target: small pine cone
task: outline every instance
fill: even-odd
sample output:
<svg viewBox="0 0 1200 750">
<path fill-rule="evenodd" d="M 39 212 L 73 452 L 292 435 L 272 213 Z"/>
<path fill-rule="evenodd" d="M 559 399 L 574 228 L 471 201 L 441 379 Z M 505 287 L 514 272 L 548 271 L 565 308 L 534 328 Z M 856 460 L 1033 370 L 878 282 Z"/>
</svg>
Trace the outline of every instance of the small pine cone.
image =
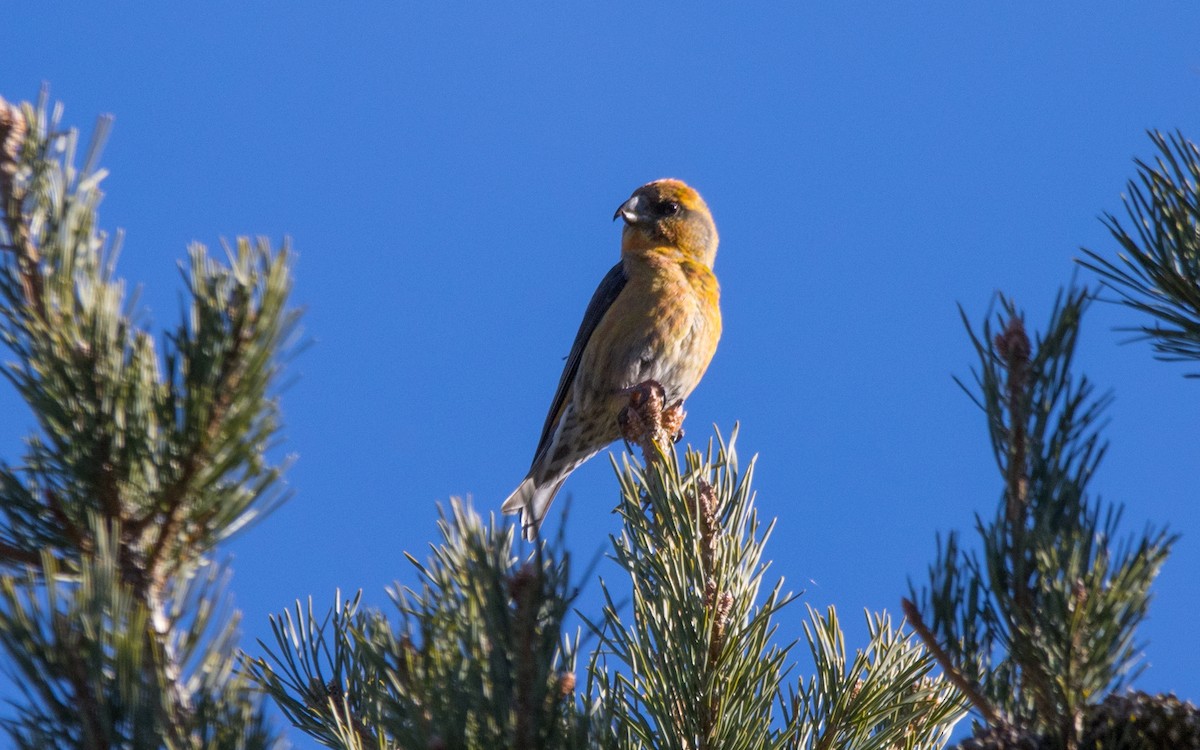
<svg viewBox="0 0 1200 750">
<path fill-rule="evenodd" d="M 558 676 L 558 683 L 559 697 L 564 699 L 572 696 L 576 686 L 576 677 L 574 673 L 563 671 Z"/>
<path fill-rule="evenodd" d="M 633 445 L 642 445 L 652 433 L 651 428 L 647 426 L 639 413 L 634 407 L 627 406 L 622 408 L 618 414 L 618 426 L 623 439 Z"/>
<path fill-rule="evenodd" d="M 665 401 L 665 392 L 662 385 L 653 380 L 648 380 L 625 390 L 629 396 L 628 405 L 622 408 L 618 414 L 618 424 L 622 437 L 630 443 L 648 449 L 648 443 L 660 442 Z"/>
<path fill-rule="evenodd" d="M 514 571 L 510 576 L 507 582 L 508 593 L 511 600 L 517 603 L 521 603 L 529 589 L 537 583 L 537 568 L 531 563 L 526 563 Z"/>
<path fill-rule="evenodd" d="M 1192 702 L 1182 701 L 1172 694 L 1152 695 L 1138 691 L 1131 691 L 1121 695 L 1111 694 L 1102 703 L 1089 707 L 1081 750 L 1157 750 L 1162 747 L 1177 750 L 1200 750 L 1200 711 Z"/>
</svg>

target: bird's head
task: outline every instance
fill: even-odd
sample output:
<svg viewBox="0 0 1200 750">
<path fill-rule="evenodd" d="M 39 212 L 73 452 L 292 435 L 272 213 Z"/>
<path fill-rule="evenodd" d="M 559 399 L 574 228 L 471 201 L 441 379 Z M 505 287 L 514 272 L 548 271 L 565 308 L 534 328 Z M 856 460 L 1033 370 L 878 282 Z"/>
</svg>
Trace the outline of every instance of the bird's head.
<svg viewBox="0 0 1200 750">
<path fill-rule="evenodd" d="M 639 187 L 616 211 L 613 219 L 622 218 L 625 223 L 622 242 L 623 252 L 635 252 L 665 247 L 675 247 L 687 257 L 712 267 L 718 244 L 717 230 L 708 207 L 698 192 L 680 180 L 672 179 L 660 179 Z"/>
</svg>

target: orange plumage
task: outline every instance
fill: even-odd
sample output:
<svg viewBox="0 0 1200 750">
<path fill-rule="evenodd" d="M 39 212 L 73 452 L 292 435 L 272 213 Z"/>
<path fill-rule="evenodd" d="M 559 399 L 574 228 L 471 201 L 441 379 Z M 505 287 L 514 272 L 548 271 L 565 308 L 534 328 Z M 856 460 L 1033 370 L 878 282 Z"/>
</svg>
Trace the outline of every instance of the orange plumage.
<svg viewBox="0 0 1200 750">
<path fill-rule="evenodd" d="M 502 506 L 503 513 L 522 513 L 526 534 L 533 535 L 563 482 L 574 469 L 621 436 L 616 415 L 628 401 L 627 389 L 653 379 L 663 386 L 667 405 L 680 403 L 694 390 L 714 355 L 721 330 L 718 283 L 712 271 L 719 238 L 708 207 L 696 191 L 679 180 L 663 179 L 640 186 L 613 216 L 624 220 L 620 262 L 605 276 L 589 303 L 558 386 L 528 475 Z"/>
</svg>

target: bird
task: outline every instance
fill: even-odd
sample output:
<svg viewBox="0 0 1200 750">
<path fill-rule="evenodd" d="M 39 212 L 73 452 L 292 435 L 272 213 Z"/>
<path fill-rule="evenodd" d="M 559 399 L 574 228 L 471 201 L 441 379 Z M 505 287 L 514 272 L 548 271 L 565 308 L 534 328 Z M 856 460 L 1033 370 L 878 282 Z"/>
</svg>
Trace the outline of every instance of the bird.
<svg viewBox="0 0 1200 750">
<path fill-rule="evenodd" d="M 546 417 L 528 474 L 501 506 L 503 513 L 520 513 L 525 537 L 534 539 L 547 510 L 569 474 L 621 436 L 617 415 L 629 402 L 630 389 L 653 382 L 661 387 L 664 404 L 680 406 L 697 386 L 715 354 L 722 329 L 718 283 L 713 271 L 719 236 L 711 212 L 698 192 L 679 179 L 654 180 L 636 189 L 616 211 L 612 220 L 623 219 L 620 260 L 603 278 L 587 306 Z"/>
</svg>

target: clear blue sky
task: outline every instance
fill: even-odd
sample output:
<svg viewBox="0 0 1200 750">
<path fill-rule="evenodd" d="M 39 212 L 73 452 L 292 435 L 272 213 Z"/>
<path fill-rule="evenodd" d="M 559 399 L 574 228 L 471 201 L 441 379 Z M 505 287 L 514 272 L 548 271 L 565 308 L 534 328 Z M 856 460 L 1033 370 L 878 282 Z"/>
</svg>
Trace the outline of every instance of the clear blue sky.
<svg viewBox="0 0 1200 750">
<path fill-rule="evenodd" d="M 974 513 L 991 513 L 1001 490 L 981 415 L 953 382 L 974 360 L 954 305 L 979 318 L 996 289 L 1014 296 L 1040 327 L 1081 246 L 1115 251 L 1097 216 L 1116 210 L 1135 156 L 1152 156 L 1146 128 L 1176 129 L 1200 139 L 1200 6 L 1182 3 L 819 4 L 538 4 L 522 11 L 505 4 L 212 4 L 116 4 L 108 11 L 43 2 L 7 14 L 0 96 L 31 99 L 46 80 L 72 123 L 88 127 L 100 111 L 116 114 L 102 224 L 128 232 L 120 270 L 145 288 L 142 303 L 159 328 L 175 322 L 180 286 L 175 266 L 189 242 L 252 234 L 292 238 L 298 252 L 296 298 L 313 344 L 290 368 L 299 381 L 283 397 L 295 500 L 230 545 L 237 605 L 245 612 L 245 646 L 268 634 L 267 616 L 308 595 L 329 603 L 337 586 L 384 605 L 387 583 L 414 580 L 404 550 L 422 556 L 435 532 L 435 502 L 469 494 L 480 509 L 495 509 L 524 474 L 579 318 L 597 282 L 618 256 L 613 209 L 640 183 L 670 175 L 695 184 L 712 206 L 722 239 L 716 270 L 723 288 L 724 337 L 706 378 L 688 404 L 690 439 L 741 422 L 741 451 L 760 454 L 756 485 L 762 513 L 780 519 L 771 547 L 772 571 L 815 606 L 837 605 L 855 643 L 862 641 L 861 609 L 897 611 L 909 576 L 923 576 L 938 532 L 971 528 Z M 1079 366 L 1102 387 L 1114 388 L 1109 455 L 1093 487 L 1126 507 L 1126 530 L 1166 522 L 1183 535 L 1155 590 L 1143 688 L 1200 700 L 1200 655 L 1194 635 L 1200 580 L 1200 510 L 1196 487 L 1200 385 L 1111 329 L 1137 320 L 1121 307 L 1099 305 L 1086 320 Z M 579 560 L 591 559 L 617 528 L 615 478 L 603 458 L 576 472 L 564 489 L 574 500 L 568 539 Z M 12 461 L 31 420 L 4 389 L 0 452 Z M 798 636 L 803 607 L 784 613 L 782 633 Z M 589 583 L 580 605 L 595 612 L 599 588 Z"/>
</svg>

